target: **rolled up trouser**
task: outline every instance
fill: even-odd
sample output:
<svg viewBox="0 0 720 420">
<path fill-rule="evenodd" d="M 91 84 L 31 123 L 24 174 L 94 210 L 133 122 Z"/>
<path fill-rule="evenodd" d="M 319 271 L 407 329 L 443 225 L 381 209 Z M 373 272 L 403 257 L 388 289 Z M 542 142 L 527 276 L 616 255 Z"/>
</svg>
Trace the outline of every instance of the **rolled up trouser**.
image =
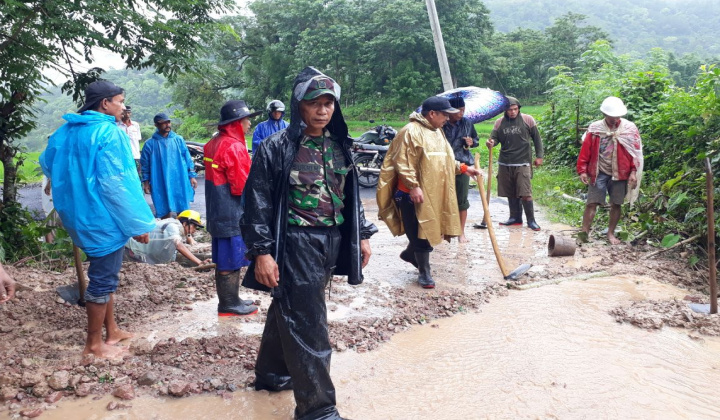
<svg viewBox="0 0 720 420">
<path fill-rule="evenodd" d="M 330 280 L 337 260 L 341 237 L 337 227 L 301 227 L 289 226 L 285 244 L 284 265 L 281 269 L 279 287 L 283 290 L 270 304 L 256 364 L 256 389 L 282 390 L 292 387 L 297 405 L 295 415 L 297 420 L 316 419 L 340 419 L 335 406 L 336 402 L 335 389 L 330 376 L 331 347 L 329 338 L 325 297 L 325 288 Z"/>
</svg>

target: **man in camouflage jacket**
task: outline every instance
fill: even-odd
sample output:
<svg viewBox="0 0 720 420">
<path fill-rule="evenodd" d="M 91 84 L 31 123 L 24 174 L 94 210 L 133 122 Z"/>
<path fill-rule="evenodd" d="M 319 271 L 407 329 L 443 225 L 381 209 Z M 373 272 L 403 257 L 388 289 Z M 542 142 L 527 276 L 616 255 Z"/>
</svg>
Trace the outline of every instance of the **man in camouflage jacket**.
<svg viewBox="0 0 720 420">
<path fill-rule="evenodd" d="M 242 236 L 246 243 L 251 264 L 242 285 L 258 290 L 271 290 L 272 297 L 255 368 L 257 390 L 279 391 L 293 389 L 296 402 L 295 418 L 300 420 L 319 419 L 339 419 L 334 388 L 329 372 L 331 352 L 328 330 L 324 290 L 334 274 L 347 275 L 349 284 L 362 283 L 362 268 L 369 262 L 370 254 L 369 238 L 378 229 L 365 219 L 349 148 L 352 143 L 339 106 L 340 88 L 335 81 L 309 66 L 296 77 L 291 100 L 291 122 L 287 129 L 274 134 L 262 142 L 255 153 L 249 177 L 244 190 L 244 213 L 241 220 Z"/>
</svg>

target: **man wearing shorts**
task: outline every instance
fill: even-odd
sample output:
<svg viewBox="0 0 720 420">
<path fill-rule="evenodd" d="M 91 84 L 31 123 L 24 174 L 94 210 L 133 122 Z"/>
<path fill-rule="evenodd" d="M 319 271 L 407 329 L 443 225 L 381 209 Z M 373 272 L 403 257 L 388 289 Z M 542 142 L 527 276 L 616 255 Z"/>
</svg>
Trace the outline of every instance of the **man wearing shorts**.
<svg viewBox="0 0 720 420">
<path fill-rule="evenodd" d="M 471 121 L 464 117 L 465 105 L 464 99 L 459 96 L 454 97 L 449 100 L 451 107 L 459 110 L 459 112 L 449 114 L 449 120 L 443 127 L 444 133 L 453 150 L 456 161 L 471 167 L 475 164 L 472 154 L 469 149 L 479 146 L 478 136 L 474 126 Z M 469 183 L 470 178 L 467 174 L 463 173 L 455 176 L 456 193 L 457 197 L 460 216 L 461 232 L 459 238 L 459 242 L 463 243 L 467 241 L 465 234 L 465 225 L 467 218 L 467 213 L 470 206 L 468 199 Z"/>
<path fill-rule="evenodd" d="M 486 145 L 491 148 L 498 142 L 501 146 L 498 162 L 497 185 L 498 196 L 508 198 L 510 216 L 508 220 L 499 224 L 508 226 L 522 225 L 522 214 L 524 209 L 527 220 L 527 226 L 534 231 L 539 231 L 540 227 L 534 219 L 534 208 L 531 183 L 532 174 L 531 161 L 537 168 L 543 164 L 543 146 L 536 123 L 532 116 L 520 112 L 521 105 L 516 98 L 508 96 L 509 104 L 503 116 L 496 121 Z M 531 143 L 535 149 L 535 158 L 533 162 Z"/>
<path fill-rule="evenodd" d="M 128 137 L 116 126 L 124 110 L 124 90 L 107 81 L 95 81 L 85 89 L 85 105 L 75 114 L 68 114 L 63 117 L 67 122 L 50 137 L 47 148 L 39 158 L 44 175 L 52 180 L 51 186 L 55 209 L 74 244 L 84 251 L 90 264 L 87 272 L 89 283 L 84 296 L 88 318 L 88 335 L 83 353 L 108 358 L 120 356 L 123 350 L 113 345 L 133 335 L 119 328 L 114 318 L 114 294 L 118 285 L 125 244 L 131 237 L 142 243 L 148 243 L 148 232 L 154 228 L 155 221 L 139 186 L 139 180 Z M 107 334 L 104 343 L 102 339 L 103 325 Z"/>
<path fill-rule="evenodd" d="M 576 168 L 582 182 L 588 185 L 588 193 L 582 228 L 583 232 L 588 235 L 599 204 L 605 204 L 606 196 L 609 195 L 611 204 L 607 237 L 611 244 L 616 245 L 621 241 L 614 235 L 621 213 L 621 206 L 626 198 L 632 203 L 637 196 L 642 172 L 643 162 L 641 138 L 635 124 L 621 117 L 627 114 L 627 109 L 621 99 L 616 97 L 608 97 L 603 102 L 599 110 L 604 114 L 604 119 L 591 123 L 584 137 Z"/>
</svg>

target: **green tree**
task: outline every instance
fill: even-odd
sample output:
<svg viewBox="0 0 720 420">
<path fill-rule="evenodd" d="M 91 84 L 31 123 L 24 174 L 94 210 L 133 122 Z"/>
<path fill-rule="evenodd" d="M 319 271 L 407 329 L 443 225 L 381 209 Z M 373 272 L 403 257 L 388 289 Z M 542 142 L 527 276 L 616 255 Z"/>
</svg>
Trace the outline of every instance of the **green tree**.
<svg viewBox="0 0 720 420">
<path fill-rule="evenodd" d="M 3 17 L 0 27 L 0 159 L 4 167 L 3 206 L 16 201 L 16 169 L 14 159 L 19 150 L 16 141 L 35 127 L 35 103 L 49 82 L 43 71 L 49 69 L 59 71 L 70 79 L 62 89 L 71 94 L 76 102 L 82 102 L 82 93 L 86 85 L 101 76 L 103 69 L 98 68 L 82 71 L 80 56 L 88 62 L 94 62 L 94 48 L 103 48 L 120 55 L 129 68 L 154 67 L 158 73 L 174 78 L 179 73 L 193 68 L 197 52 L 210 28 L 216 25 L 210 14 L 228 11 L 234 3 L 230 0 L 200 0 L 189 2 L 182 0 L 113 0 L 61 1 L 29 0 L 25 1 L 5 1 L 0 4 L 0 13 Z"/>
</svg>

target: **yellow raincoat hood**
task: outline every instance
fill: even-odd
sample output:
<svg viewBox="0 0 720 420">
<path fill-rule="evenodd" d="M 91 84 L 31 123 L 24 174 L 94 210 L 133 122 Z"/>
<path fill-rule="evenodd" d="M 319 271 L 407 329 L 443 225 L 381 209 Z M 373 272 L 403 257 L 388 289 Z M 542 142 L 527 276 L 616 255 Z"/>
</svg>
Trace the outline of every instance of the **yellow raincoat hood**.
<svg viewBox="0 0 720 420">
<path fill-rule="evenodd" d="M 410 122 L 401 129 L 391 144 L 384 161 L 381 172 L 377 192 L 377 202 L 379 210 L 379 218 L 385 222 L 394 236 L 404 235 L 404 230 L 400 213 L 393 199 L 399 179 L 409 190 L 419 186 L 423 190 L 424 202 L 416 205 L 416 213 L 419 224 L 419 238 L 428 240 L 433 247 L 442 242 L 444 236 L 459 236 L 461 232 L 459 213 L 455 189 L 455 175 L 460 173 L 460 166 L 455 160 L 451 146 L 445 137 L 442 129 L 435 129 L 420 113 L 414 112 L 410 117 Z"/>
</svg>

